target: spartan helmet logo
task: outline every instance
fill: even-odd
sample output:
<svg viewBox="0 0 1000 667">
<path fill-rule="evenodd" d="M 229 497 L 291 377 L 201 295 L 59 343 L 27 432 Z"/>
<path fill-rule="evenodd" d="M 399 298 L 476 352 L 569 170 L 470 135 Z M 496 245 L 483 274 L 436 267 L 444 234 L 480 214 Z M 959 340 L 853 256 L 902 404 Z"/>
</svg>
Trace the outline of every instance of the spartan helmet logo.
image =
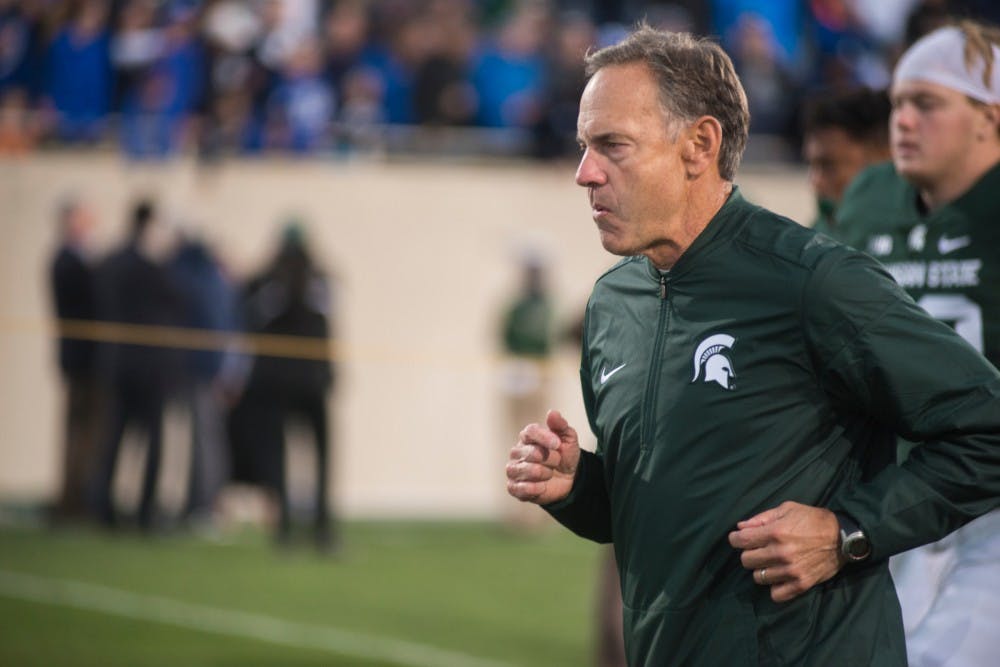
<svg viewBox="0 0 1000 667">
<path fill-rule="evenodd" d="M 727 390 L 733 390 L 735 386 L 735 374 L 733 370 L 732 362 L 725 352 L 735 344 L 735 338 L 727 334 L 714 334 L 703 340 L 698 346 L 693 357 L 694 369 L 693 383 L 703 376 L 703 382 L 709 382 L 714 381 Z"/>
<path fill-rule="evenodd" d="M 908 235 L 908 243 L 909 249 L 918 252 L 922 252 L 925 247 L 926 243 L 927 225 L 921 224 L 914 227 Z"/>
</svg>

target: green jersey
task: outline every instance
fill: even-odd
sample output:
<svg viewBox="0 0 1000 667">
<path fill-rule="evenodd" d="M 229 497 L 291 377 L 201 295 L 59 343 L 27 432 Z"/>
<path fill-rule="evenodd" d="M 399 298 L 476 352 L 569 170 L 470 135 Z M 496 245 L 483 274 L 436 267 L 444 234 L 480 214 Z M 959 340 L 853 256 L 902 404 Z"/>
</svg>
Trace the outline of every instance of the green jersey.
<svg viewBox="0 0 1000 667">
<path fill-rule="evenodd" d="M 919 197 L 916 189 L 897 174 L 890 162 L 869 169 L 852 185 L 838 214 L 844 241 L 878 259 L 910 295 L 933 316 L 947 323 L 996 365 L 1000 366 L 1000 211 L 1000 164 L 987 172 L 971 189 L 954 201 L 924 215 L 918 208 Z"/>
<path fill-rule="evenodd" d="M 614 543 L 621 576 L 627 654 L 632 665 L 820 666 L 835 665 L 903 666 L 906 662 L 900 611 L 886 563 L 890 555 L 936 539 L 996 505 L 1000 491 L 1000 374 L 950 329 L 920 310 L 873 259 L 751 204 L 736 191 L 670 271 L 661 275 L 645 258 L 624 259 L 597 281 L 587 309 L 580 379 L 590 424 L 599 441 L 596 454 L 583 453 L 571 495 L 547 508 L 562 523 L 585 538 Z M 859 523 L 871 539 L 874 556 L 787 603 L 773 603 L 766 587 L 756 586 L 726 538 L 738 521 L 789 500 L 845 512 Z M 897 431 L 933 442 L 900 466 L 892 465 Z"/>
<path fill-rule="evenodd" d="M 507 311 L 503 325 L 503 340 L 505 351 L 512 354 L 542 358 L 549 355 L 552 341 L 552 308 L 548 298 L 542 293 L 524 295 L 516 300 Z"/>
</svg>

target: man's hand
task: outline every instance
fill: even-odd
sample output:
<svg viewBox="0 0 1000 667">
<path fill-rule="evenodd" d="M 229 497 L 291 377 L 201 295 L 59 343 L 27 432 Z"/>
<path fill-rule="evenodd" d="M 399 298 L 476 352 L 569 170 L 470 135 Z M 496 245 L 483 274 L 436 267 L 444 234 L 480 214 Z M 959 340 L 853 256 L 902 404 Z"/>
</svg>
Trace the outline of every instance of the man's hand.
<svg viewBox="0 0 1000 667">
<path fill-rule="evenodd" d="M 770 586 L 772 599 L 776 602 L 789 601 L 816 585 L 833 577 L 843 565 L 839 550 L 839 526 L 836 516 L 830 510 L 785 501 L 780 506 L 770 509 L 737 524 L 737 530 L 729 533 L 729 542 L 735 548 L 742 550 L 741 561 L 744 567 L 751 571 L 754 582 L 759 585 Z"/>
<path fill-rule="evenodd" d="M 512 447 L 509 461 L 506 467 L 508 493 L 519 500 L 545 505 L 567 497 L 572 487 L 580 457 L 580 452 L 577 434 L 558 411 L 548 411 L 546 425 L 530 424 L 521 431 L 518 442 Z"/>
</svg>

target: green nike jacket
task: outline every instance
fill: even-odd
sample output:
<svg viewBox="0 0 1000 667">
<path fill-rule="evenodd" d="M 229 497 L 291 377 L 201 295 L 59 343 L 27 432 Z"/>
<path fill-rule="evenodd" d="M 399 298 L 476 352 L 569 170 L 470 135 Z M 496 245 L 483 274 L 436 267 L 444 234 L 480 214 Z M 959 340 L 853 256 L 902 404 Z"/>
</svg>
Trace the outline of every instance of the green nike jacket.
<svg viewBox="0 0 1000 667">
<path fill-rule="evenodd" d="M 570 496 L 545 508 L 577 535 L 615 545 L 622 585 L 626 650 L 630 666 L 904 666 L 906 658 L 899 606 L 887 567 L 888 556 L 939 538 L 1000 502 L 1000 373 L 949 328 L 921 311 L 873 259 L 746 201 L 737 190 L 672 269 L 662 275 L 642 256 L 622 260 L 597 281 L 587 309 L 581 379 L 589 423 L 599 442 L 596 453 L 583 453 Z M 726 538 L 738 521 L 789 500 L 847 513 L 867 532 L 874 550 L 870 561 L 847 569 L 787 604 L 772 602 L 767 587 L 756 586 Z M 894 465 L 895 433 L 927 442 L 901 466 Z"/>
</svg>

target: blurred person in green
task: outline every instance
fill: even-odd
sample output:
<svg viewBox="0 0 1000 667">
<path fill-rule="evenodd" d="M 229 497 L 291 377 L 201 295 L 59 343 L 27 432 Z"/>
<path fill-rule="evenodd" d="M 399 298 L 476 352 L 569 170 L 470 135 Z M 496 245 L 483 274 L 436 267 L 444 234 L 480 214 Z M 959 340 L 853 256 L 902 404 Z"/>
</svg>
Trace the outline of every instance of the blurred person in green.
<svg viewBox="0 0 1000 667">
<path fill-rule="evenodd" d="M 808 166 L 809 182 L 817 201 L 818 212 L 812 227 L 835 238 L 839 238 L 834 217 L 837 207 L 847 188 L 856 175 L 869 166 L 889 159 L 888 129 L 890 105 L 887 93 L 862 87 L 843 91 L 832 91 L 807 100 L 803 115 L 803 156 Z"/>
<path fill-rule="evenodd" d="M 505 431 L 518 430 L 526 423 L 539 419 L 548 407 L 549 393 L 548 365 L 554 344 L 554 313 L 546 282 L 545 267 L 541 255 L 536 252 L 525 252 L 520 261 L 520 290 L 505 310 L 502 322 L 501 339 L 504 358 L 501 378 L 505 412 Z M 536 507 L 506 499 L 504 518 L 506 524 L 514 530 L 533 530 L 549 522 L 547 516 Z"/>
</svg>

